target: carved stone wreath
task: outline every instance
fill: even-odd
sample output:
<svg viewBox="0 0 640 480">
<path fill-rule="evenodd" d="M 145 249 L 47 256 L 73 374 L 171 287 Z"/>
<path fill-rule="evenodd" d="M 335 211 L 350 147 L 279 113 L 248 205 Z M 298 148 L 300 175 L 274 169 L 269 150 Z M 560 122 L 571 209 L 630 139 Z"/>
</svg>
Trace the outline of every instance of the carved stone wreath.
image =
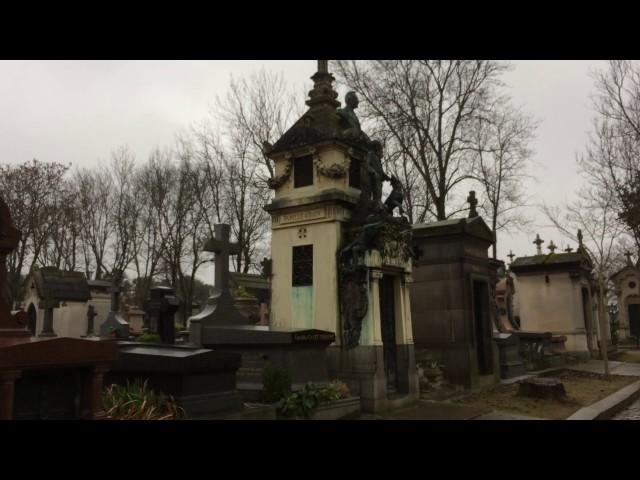
<svg viewBox="0 0 640 480">
<path fill-rule="evenodd" d="M 325 176 L 329 178 L 335 179 L 342 178 L 346 176 L 349 169 L 349 164 L 348 159 L 341 163 L 334 163 L 329 166 L 325 166 L 321 164 L 320 156 L 316 153 L 314 148 L 313 157 L 313 161 L 318 173 Z M 348 152 L 351 153 L 351 150 Z"/>
<path fill-rule="evenodd" d="M 267 180 L 267 184 L 270 189 L 277 189 L 284 185 L 289 179 L 291 175 L 293 167 L 293 159 L 290 155 L 286 157 L 288 163 L 283 174 L 278 176 L 276 176 Z"/>
</svg>

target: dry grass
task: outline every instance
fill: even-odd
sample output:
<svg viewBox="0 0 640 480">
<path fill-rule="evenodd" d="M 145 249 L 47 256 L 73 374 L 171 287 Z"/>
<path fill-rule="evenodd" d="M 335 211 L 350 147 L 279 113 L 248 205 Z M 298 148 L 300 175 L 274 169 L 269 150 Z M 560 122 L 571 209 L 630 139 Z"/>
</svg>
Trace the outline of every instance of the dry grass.
<svg viewBox="0 0 640 480">
<path fill-rule="evenodd" d="M 502 385 L 475 393 L 457 401 L 459 403 L 480 408 L 485 408 L 534 417 L 558 420 L 567 418 L 581 408 L 592 404 L 611 394 L 638 379 L 639 377 L 612 375 L 609 380 L 605 380 L 603 375 L 569 370 L 564 370 L 546 375 L 562 380 L 568 397 L 562 401 L 521 397 L 517 395 L 518 389 L 518 384 Z"/>
</svg>

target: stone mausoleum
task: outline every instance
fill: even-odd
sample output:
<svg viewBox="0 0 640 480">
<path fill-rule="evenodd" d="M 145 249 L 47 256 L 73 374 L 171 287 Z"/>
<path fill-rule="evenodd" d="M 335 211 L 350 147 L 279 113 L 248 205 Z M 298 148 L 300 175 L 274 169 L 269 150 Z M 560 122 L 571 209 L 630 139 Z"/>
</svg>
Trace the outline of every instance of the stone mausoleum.
<svg viewBox="0 0 640 480">
<path fill-rule="evenodd" d="M 627 265 L 610 277 L 615 286 L 615 290 L 618 306 L 618 335 L 620 339 L 635 338 L 640 338 L 640 270 L 639 266 L 631 261 L 631 255 L 627 253 Z"/>
<path fill-rule="evenodd" d="M 400 182 L 387 176 L 381 166 L 381 144 L 364 134 L 354 110 L 359 106 L 357 96 L 351 91 L 345 98 L 346 106 L 342 109 L 332 85 L 334 78 L 327 70 L 327 61 L 319 61 L 318 71 L 313 77 L 314 87 L 307 102 L 309 109 L 274 145 L 264 145 L 275 165 L 275 177 L 270 180 L 270 187 L 275 190 L 275 198 L 266 208 L 272 218 L 271 325 L 277 328 L 318 329 L 336 333 L 336 340 L 328 349 L 329 372 L 331 377 L 347 382 L 353 394 L 361 396 L 363 411 L 379 411 L 413 401 L 418 395 L 417 374 L 414 355 L 409 294 L 412 268 L 408 246 L 411 230 L 406 218 L 393 216 L 393 210 L 402 202 Z M 393 191 L 383 204 L 381 199 L 383 181 L 392 181 Z"/>
<path fill-rule="evenodd" d="M 493 306 L 490 295 L 491 288 L 490 263 L 487 252 L 494 239 L 493 233 L 481 217 L 477 215 L 475 193 L 471 192 L 469 199 L 471 206 L 468 218 L 458 218 L 413 226 L 413 241 L 416 252 L 413 274 L 414 282 L 411 288 L 411 307 L 413 322 L 413 336 L 419 358 L 425 357 L 438 359 L 444 366 L 445 376 L 449 382 L 470 387 L 476 386 L 480 383 L 492 383 L 498 380 L 497 355 L 496 346 L 493 340 Z"/>
<path fill-rule="evenodd" d="M 550 332 L 555 336 L 566 336 L 565 350 L 569 353 L 580 356 L 587 356 L 591 353 L 597 351 L 596 332 L 597 315 L 593 297 L 592 262 L 581 241 L 581 233 L 578 233 L 580 244 L 576 251 L 555 252 L 557 247 L 551 242 L 548 247 L 550 251 L 547 255 L 542 252 L 541 245 L 544 241 L 538 236 L 534 242 L 537 246 L 537 254 L 532 256 L 518 257 L 509 267 L 514 280 L 517 302 L 517 314 L 520 319 L 520 326 L 523 331 L 536 332 Z"/>
</svg>

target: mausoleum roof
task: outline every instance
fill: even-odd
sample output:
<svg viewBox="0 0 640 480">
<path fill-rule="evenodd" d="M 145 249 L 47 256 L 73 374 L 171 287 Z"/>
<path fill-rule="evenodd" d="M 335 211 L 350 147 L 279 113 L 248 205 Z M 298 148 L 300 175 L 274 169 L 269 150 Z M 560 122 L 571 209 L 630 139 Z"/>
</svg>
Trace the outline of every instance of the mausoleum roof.
<svg viewBox="0 0 640 480">
<path fill-rule="evenodd" d="M 463 234 L 474 236 L 487 241 L 493 244 L 493 233 L 480 216 L 470 218 L 459 218 L 443 220 L 435 222 L 417 224 L 413 225 L 413 234 L 414 238 L 436 236 Z"/>
<path fill-rule="evenodd" d="M 527 270 L 534 270 L 538 268 L 546 269 L 551 266 L 555 269 L 572 268 L 579 267 L 590 271 L 593 268 L 589 257 L 580 252 L 574 252 L 570 253 L 553 253 L 516 258 L 510 265 L 510 270 L 515 272 Z"/>
<path fill-rule="evenodd" d="M 38 296 L 43 299 L 49 299 L 61 301 L 70 301 L 85 302 L 91 299 L 91 295 L 89 289 L 89 285 L 84 273 L 71 271 L 66 271 L 51 267 L 43 267 L 33 272 L 27 279 L 27 284 L 29 283 L 29 279 L 33 279 L 37 292 Z"/>
</svg>

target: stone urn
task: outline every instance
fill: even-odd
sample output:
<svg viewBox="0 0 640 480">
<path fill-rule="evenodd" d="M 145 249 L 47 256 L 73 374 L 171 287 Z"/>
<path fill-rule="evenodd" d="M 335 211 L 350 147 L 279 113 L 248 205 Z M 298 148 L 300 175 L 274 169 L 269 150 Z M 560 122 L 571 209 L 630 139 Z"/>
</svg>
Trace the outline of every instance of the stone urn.
<svg viewBox="0 0 640 480">
<path fill-rule="evenodd" d="M 239 297 L 234 297 L 234 304 L 238 311 L 245 317 L 249 319 L 255 319 L 256 323 L 259 321 L 259 307 L 258 302 L 256 298 L 252 296 L 243 296 Z"/>
</svg>

